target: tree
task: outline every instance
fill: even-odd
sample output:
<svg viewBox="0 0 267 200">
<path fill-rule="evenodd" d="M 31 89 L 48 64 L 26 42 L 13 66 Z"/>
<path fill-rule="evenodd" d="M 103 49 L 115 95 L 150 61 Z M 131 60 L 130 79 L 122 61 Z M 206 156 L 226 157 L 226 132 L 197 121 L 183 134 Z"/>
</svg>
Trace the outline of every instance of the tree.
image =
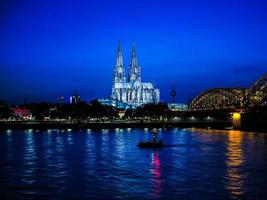
<svg viewBox="0 0 267 200">
<path fill-rule="evenodd" d="M 11 115 L 11 111 L 8 105 L 5 101 L 1 100 L 0 101 L 0 118 L 6 118 L 6 119 L 10 117 Z"/>
</svg>

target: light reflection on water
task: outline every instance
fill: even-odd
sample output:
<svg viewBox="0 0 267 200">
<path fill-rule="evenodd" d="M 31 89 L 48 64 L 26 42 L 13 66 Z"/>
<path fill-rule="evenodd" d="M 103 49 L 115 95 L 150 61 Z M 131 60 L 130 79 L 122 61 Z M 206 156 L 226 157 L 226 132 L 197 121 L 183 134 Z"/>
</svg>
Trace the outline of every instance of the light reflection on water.
<svg viewBox="0 0 267 200">
<path fill-rule="evenodd" d="M 102 133 L 106 134 L 110 132 L 109 131 L 108 129 L 102 129 Z"/>
<path fill-rule="evenodd" d="M 152 152 L 152 161 L 151 163 L 152 167 L 151 172 L 153 177 L 152 178 L 152 191 L 153 189 L 152 197 L 156 199 L 158 199 L 160 197 L 161 183 L 161 175 L 160 164 L 160 160 L 157 149 Z"/>
<path fill-rule="evenodd" d="M 241 131 L 229 131 L 228 136 L 228 145 L 227 149 L 228 151 L 226 155 L 227 155 L 226 166 L 227 164 L 227 180 L 228 180 L 226 188 L 235 196 L 242 196 L 243 193 L 244 195 L 244 179 L 246 178 L 246 174 L 241 172 L 241 168 L 245 161 L 243 155 L 242 143 L 242 139 L 243 135 Z"/>
<path fill-rule="evenodd" d="M 21 173 L 22 175 L 21 180 L 23 184 L 33 184 L 36 180 L 35 181 L 34 176 L 35 174 L 37 169 L 36 164 L 36 148 L 34 138 L 33 131 L 34 130 L 30 129 L 26 132 L 25 143 L 25 147 L 24 158 L 23 169 Z"/>
<path fill-rule="evenodd" d="M 67 136 L 67 140 L 69 145 L 73 144 L 73 140 L 72 135 L 70 132 Z"/>
<path fill-rule="evenodd" d="M 173 146 L 160 149 L 140 149 L 136 147 L 140 139 L 151 139 L 150 129 L 111 129 L 76 131 L 70 130 L 62 131 L 55 129 L 44 131 L 29 130 L 25 131 L 7 131 L 0 133 L 0 199 L 111 199 L 207 199 L 235 199 L 261 199 L 267 192 L 263 189 L 267 184 L 267 134 L 255 133 L 247 133 L 233 130 L 225 131 L 206 129 L 161 129 L 159 134 L 165 143 Z"/>
</svg>

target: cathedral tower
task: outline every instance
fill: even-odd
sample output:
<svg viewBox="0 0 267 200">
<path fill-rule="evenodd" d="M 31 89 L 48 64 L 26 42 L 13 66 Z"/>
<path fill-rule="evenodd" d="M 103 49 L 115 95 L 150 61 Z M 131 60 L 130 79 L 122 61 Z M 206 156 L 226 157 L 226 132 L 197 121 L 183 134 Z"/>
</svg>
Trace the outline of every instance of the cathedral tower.
<svg viewBox="0 0 267 200">
<path fill-rule="evenodd" d="M 115 67 L 114 72 L 113 79 L 113 83 L 121 83 L 126 82 L 125 68 L 123 64 L 122 50 L 121 43 L 120 41 L 119 41 L 117 53 L 117 58 Z"/>
<path fill-rule="evenodd" d="M 133 43 L 132 50 L 131 62 L 129 68 L 129 76 L 128 78 L 130 83 L 139 82 L 141 82 L 141 67 L 138 65 L 137 60 L 136 50 L 135 43 Z"/>
<path fill-rule="evenodd" d="M 123 62 L 122 51 L 121 42 L 119 41 L 117 53 L 116 65 L 115 66 L 113 76 L 112 93 L 111 98 L 121 101 L 125 99 L 125 94 L 124 96 L 125 91 L 123 88 L 123 84 L 126 83 L 126 79 L 125 68 Z"/>
</svg>

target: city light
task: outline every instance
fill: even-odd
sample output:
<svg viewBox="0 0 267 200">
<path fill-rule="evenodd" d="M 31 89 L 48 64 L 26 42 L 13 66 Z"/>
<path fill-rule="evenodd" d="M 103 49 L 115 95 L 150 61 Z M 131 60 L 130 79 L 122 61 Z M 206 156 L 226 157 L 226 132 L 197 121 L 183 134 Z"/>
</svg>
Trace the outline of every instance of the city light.
<svg viewBox="0 0 267 200">
<path fill-rule="evenodd" d="M 192 116 L 188 119 L 192 121 L 196 120 L 197 119 L 193 116 Z"/>
<path fill-rule="evenodd" d="M 232 116 L 233 116 L 233 127 L 236 128 L 240 128 L 241 126 L 241 114 L 237 112 L 234 112 Z"/>
<path fill-rule="evenodd" d="M 240 120 L 241 116 L 241 114 L 236 112 L 234 113 L 233 114 L 233 119 L 236 120 Z"/>
</svg>

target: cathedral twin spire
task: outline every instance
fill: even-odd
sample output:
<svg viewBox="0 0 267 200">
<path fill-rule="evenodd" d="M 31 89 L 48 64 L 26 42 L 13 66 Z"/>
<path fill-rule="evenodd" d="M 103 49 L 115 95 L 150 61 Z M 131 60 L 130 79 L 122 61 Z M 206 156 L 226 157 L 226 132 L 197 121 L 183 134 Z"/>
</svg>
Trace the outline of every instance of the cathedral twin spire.
<svg viewBox="0 0 267 200">
<path fill-rule="evenodd" d="M 128 81 L 133 83 L 134 82 L 141 82 L 141 69 L 137 62 L 136 50 L 135 43 L 133 43 L 132 49 L 132 53 L 131 62 L 129 66 L 129 72 Z M 125 68 L 123 64 L 122 49 L 120 40 L 118 46 L 118 47 L 116 64 L 114 72 L 114 81 L 117 82 L 126 82 Z"/>
<path fill-rule="evenodd" d="M 130 63 L 129 70 L 129 79 L 128 77 L 129 82 L 141 82 L 141 69 L 137 62 L 137 58 L 136 53 L 135 43 L 133 43 L 132 50 L 131 65 Z"/>
<path fill-rule="evenodd" d="M 136 50 L 135 43 L 133 43 L 132 50 L 131 65 L 133 66 L 137 66 L 138 65 L 137 62 Z"/>
<path fill-rule="evenodd" d="M 117 55 L 117 59 L 116 66 L 123 66 L 123 65 L 122 50 L 121 43 L 119 40 Z"/>
<path fill-rule="evenodd" d="M 115 69 L 114 68 L 113 82 L 117 82 L 121 83 L 126 82 L 125 68 L 123 64 L 122 52 L 121 43 L 120 41 L 119 41 L 117 53 L 117 57 Z"/>
</svg>

